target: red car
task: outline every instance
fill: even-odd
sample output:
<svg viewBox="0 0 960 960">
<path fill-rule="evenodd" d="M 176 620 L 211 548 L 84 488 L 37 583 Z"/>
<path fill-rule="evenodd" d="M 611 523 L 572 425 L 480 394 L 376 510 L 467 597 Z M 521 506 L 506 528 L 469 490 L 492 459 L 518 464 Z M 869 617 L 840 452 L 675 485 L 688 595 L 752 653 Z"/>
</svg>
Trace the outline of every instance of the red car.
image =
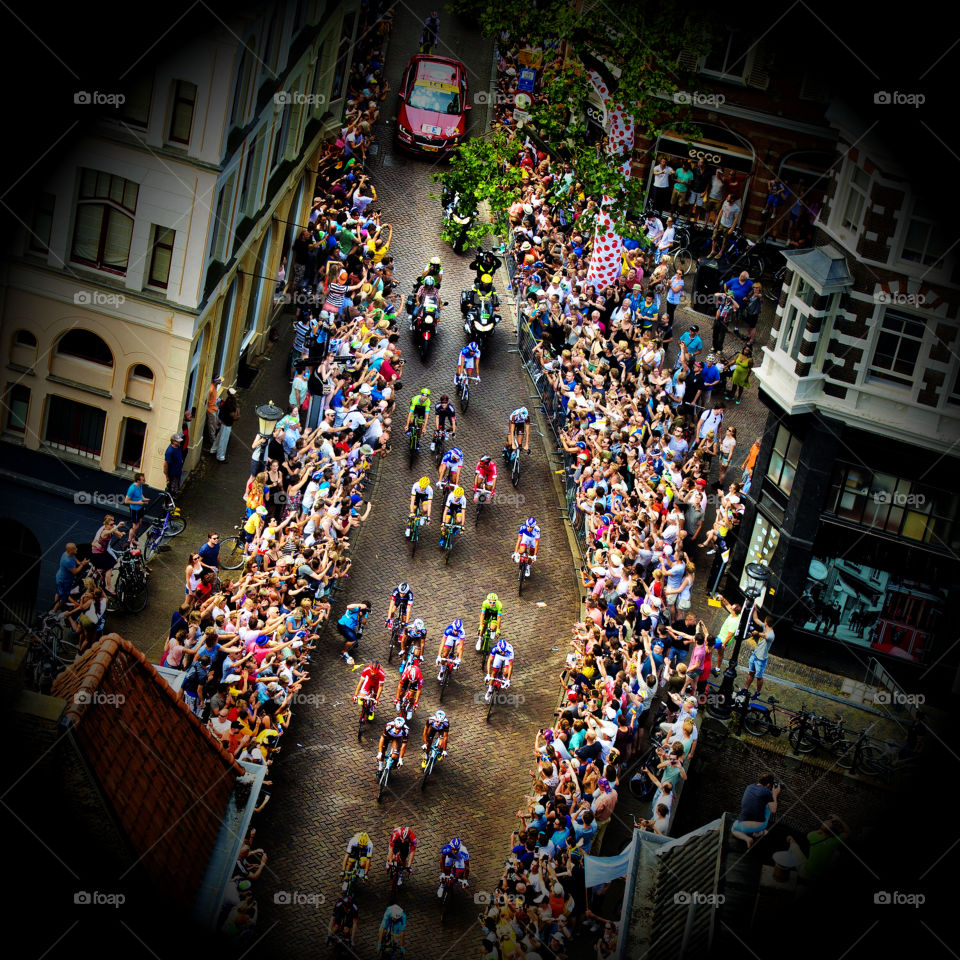
<svg viewBox="0 0 960 960">
<path fill-rule="evenodd" d="M 462 63 L 454 59 L 416 53 L 410 60 L 405 71 L 398 94 L 400 102 L 397 127 L 397 142 L 407 151 L 446 155 L 466 138 L 467 112 L 472 108 L 467 102 L 468 92 L 466 69 Z"/>
</svg>

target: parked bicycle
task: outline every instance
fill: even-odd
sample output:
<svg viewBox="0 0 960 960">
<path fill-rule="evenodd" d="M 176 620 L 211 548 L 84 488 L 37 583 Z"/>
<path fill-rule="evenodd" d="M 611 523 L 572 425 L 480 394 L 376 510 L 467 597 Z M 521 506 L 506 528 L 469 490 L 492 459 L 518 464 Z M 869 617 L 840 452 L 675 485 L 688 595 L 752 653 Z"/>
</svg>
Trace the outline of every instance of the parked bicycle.
<svg viewBox="0 0 960 960">
<path fill-rule="evenodd" d="M 844 739 L 843 718 L 839 715 L 834 715 L 833 719 L 808 713 L 801 705 L 799 721 L 789 734 L 789 741 L 794 750 L 800 753 L 809 753 L 821 747 L 833 750 L 837 742 Z"/>
<path fill-rule="evenodd" d="M 36 690 L 48 695 L 57 676 L 74 662 L 78 655 L 78 648 L 73 641 L 64 639 L 63 614 L 40 614 L 35 630 L 25 630 L 19 641 L 29 644 L 25 666 L 26 672 Z"/>
<path fill-rule="evenodd" d="M 800 717 L 798 713 L 779 706 L 780 701 L 771 696 L 764 702 L 747 698 L 747 708 L 742 720 L 742 726 L 749 733 L 757 737 L 768 735 L 778 737 L 787 729 L 792 730 L 798 726 Z M 786 726 L 782 726 L 778 723 L 777 716 L 789 718 Z"/>
<path fill-rule="evenodd" d="M 239 569 L 244 563 L 247 557 L 247 545 L 245 539 L 240 533 L 242 525 L 238 524 L 233 527 L 235 533 L 220 541 L 219 562 L 221 568 L 229 570 Z"/>
<path fill-rule="evenodd" d="M 119 605 L 131 613 L 139 613 L 146 607 L 148 598 L 147 574 L 142 551 L 137 547 L 128 545 L 119 556 L 116 571 L 116 576 L 113 582 L 113 596 Z"/>
<path fill-rule="evenodd" d="M 854 743 L 844 739 L 837 740 L 834 747 L 837 766 L 854 773 L 860 772 L 871 776 L 879 774 L 883 767 L 883 758 L 885 751 L 880 747 L 869 742 L 869 734 L 875 725 L 875 721 L 861 731 Z"/>
<path fill-rule="evenodd" d="M 166 508 L 163 516 L 152 521 L 144 534 L 145 538 L 143 550 L 144 562 L 148 565 L 162 547 L 169 540 L 183 532 L 186 527 L 186 522 L 171 495 L 167 491 L 161 495 L 165 498 Z"/>
</svg>

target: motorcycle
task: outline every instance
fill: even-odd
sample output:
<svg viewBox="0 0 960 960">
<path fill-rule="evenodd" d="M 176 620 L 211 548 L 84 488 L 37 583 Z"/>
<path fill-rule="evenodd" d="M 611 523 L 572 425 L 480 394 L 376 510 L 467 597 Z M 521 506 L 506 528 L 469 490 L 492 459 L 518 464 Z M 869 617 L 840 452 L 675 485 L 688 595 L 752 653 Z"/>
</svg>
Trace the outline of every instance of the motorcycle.
<svg viewBox="0 0 960 960">
<path fill-rule="evenodd" d="M 498 310 L 498 298 L 494 294 L 485 298 L 480 298 L 479 306 L 475 305 L 471 299 L 466 306 L 464 329 L 470 340 L 476 341 L 482 352 L 485 348 L 487 340 L 491 337 L 501 319 Z"/>
<path fill-rule="evenodd" d="M 434 296 L 427 296 L 421 305 L 415 308 L 413 312 L 414 341 L 422 361 L 427 359 L 440 317 L 441 306 L 446 304 Z"/>
<path fill-rule="evenodd" d="M 465 210 L 459 194 L 454 194 L 452 199 L 444 203 L 443 214 L 443 236 L 451 245 L 455 253 L 463 254 L 468 238 L 468 233 L 474 221 L 476 214 L 476 210 Z"/>
</svg>

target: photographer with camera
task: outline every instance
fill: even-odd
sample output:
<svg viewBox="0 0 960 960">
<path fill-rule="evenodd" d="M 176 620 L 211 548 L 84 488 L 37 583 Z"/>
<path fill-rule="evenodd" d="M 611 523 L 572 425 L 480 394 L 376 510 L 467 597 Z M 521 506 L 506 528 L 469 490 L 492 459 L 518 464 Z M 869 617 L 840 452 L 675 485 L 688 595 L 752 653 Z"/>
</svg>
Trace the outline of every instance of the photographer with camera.
<svg viewBox="0 0 960 960">
<path fill-rule="evenodd" d="M 739 820 L 733 824 L 732 835 L 746 842 L 748 847 L 752 847 L 755 841 L 765 835 L 772 816 L 777 811 L 778 801 L 783 785 L 774 779 L 774 775 L 769 772 L 762 772 L 758 778 L 757 782 L 747 787 L 743 795 Z"/>
</svg>

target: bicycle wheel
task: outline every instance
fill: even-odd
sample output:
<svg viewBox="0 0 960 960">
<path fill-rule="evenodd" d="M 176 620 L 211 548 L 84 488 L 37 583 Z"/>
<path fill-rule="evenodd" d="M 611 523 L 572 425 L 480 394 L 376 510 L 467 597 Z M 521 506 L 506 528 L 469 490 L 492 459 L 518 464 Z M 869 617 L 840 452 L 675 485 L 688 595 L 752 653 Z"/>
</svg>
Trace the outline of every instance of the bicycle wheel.
<svg viewBox="0 0 960 960">
<path fill-rule="evenodd" d="M 522 596 L 525 577 L 525 564 L 521 562 L 517 564 L 518 568 L 518 596 Z"/>
<path fill-rule="evenodd" d="M 443 678 L 440 682 L 440 687 L 439 698 L 442 703 L 444 696 L 447 684 L 449 680 L 451 669 L 448 665 L 443 665 Z"/>
<path fill-rule="evenodd" d="M 856 744 L 845 739 L 841 739 L 834 742 L 831 747 L 836 765 L 841 768 L 847 770 L 852 769 L 856 755 Z"/>
<path fill-rule="evenodd" d="M 145 563 L 149 564 L 156 555 L 159 547 L 159 536 L 160 528 L 155 524 L 147 529 L 145 544 L 143 550 L 143 558 Z"/>
<path fill-rule="evenodd" d="M 805 731 L 801 739 L 799 729 L 793 729 L 789 735 L 789 742 L 791 746 L 796 752 L 803 753 L 808 753 L 812 752 L 817 748 L 819 741 L 808 732 L 810 731 Z"/>
<path fill-rule="evenodd" d="M 420 787 L 421 791 L 425 791 L 427 780 L 433 770 L 435 759 L 432 755 L 427 759 L 427 764 L 422 774 Z"/>
<path fill-rule="evenodd" d="M 676 267 L 686 274 L 692 269 L 695 263 L 695 259 L 692 253 L 685 246 L 675 254 L 674 263 Z"/>
<path fill-rule="evenodd" d="M 465 382 L 460 389 L 460 404 L 461 412 L 465 413 L 467 411 L 469 403 L 469 388 L 467 383 Z"/>
<path fill-rule="evenodd" d="M 763 286 L 763 294 L 764 298 L 771 302 L 776 303 L 778 302 L 785 274 L 785 267 L 781 267 L 773 276 L 772 282 Z"/>
<path fill-rule="evenodd" d="M 743 726 L 747 732 L 755 736 L 763 736 L 768 732 L 769 726 L 769 720 L 766 711 L 755 708 L 751 708 L 743 719 Z"/>
<path fill-rule="evenodd" d="M 485 719 L 489 724 L 494 707 L 495 699 L 496 701 L 497 692 L 495 689 L 491 694 Z"/>
<path fill-rule="evenodd" d="M 221 543 L 220 556 L 220 566 L 225 569 L 230 570 L 234 570 L 239 568 L 243 565 L 245 558 L 245 544 L 242 538 L 236 535 L 225 538 Z"/>
<path fill-rule="evenodd" d="M 411 527 L 410 541 L 411 545 L 411 557 L 415 556 L 418 541 L 419 539 L 419 523 L 414 522 Z"/>
<path fill-rule="evenodd" d="M 885 760 L 886 755 L 883 749 L 873 745 L 866 744 L 861 747 L 859 756 L 857 759 L 857 769 L 867 775 L 872 776 L 880 775 L 884 770 L 886 766 Z"/>
<path fill-rule="evenodd" d="M 441 436 L 435 442 L 435 461 L 437 468 L 441 465 L 445 450 L 445 438 Z"/>
<path fill-rule="evenodd" d="M 511 467 L 511 480 L 512 484 L 515 488 L 518 487 L 520 479 L 520 448 L 518 447 L 515 452 L 513 461 Z"/>
<path fill-rule="evenodd" d="M 70 666 L 77 658 L 78 654 L 78 648 L 71 640 L 57 640 L 55 647 L 58 660 L 66 666 Z"/>
<path fill-rule="evenodd" d="M 164 535 L 164 539 L 169 539 L 177 536 L 184 531 L 187 525 L 185 520 L 180 515 L 172 516 L 168 519 L 166 530 Z"/>
<path fill-rule="evenodd" d="M 379 780 L 379 788 L 377 796 L 377 801 L 379 804 L 382 800 L 382 797 L 387 785 L 389 777 L 389 763 L 385 764 Z"/>
<path fill-rule="evenodd" d="M 453 548 L 454 536 L 453 532 L 449 531 L 446 536 L 444 548 L 444 564 L 448 566 L 451 553 Z"/>
<path fill-rule="evenodd" d="M 445 922 L 447 906 L 449 898 L 449 887 L 445 886 L 443 892 L 441 899 L 440 915 L 441 923 Z"/>
<path fill-rule="evenodd" d="M 363 730 L 366 722 L 367 706 L 365 702 L 362 702 L 360 715 L 358 725 L 358 742 L 363 740 L 362 739 Z"/>
<path fill-rule="evenodd" d="M 134 574 L 123 579 L 118 587 L 119 593 L 119 599 L 124 608 L 131 613 L 140 613 L 147 606 L 148 594 L 146 578 L 141 575 Z"/>
</svg>

